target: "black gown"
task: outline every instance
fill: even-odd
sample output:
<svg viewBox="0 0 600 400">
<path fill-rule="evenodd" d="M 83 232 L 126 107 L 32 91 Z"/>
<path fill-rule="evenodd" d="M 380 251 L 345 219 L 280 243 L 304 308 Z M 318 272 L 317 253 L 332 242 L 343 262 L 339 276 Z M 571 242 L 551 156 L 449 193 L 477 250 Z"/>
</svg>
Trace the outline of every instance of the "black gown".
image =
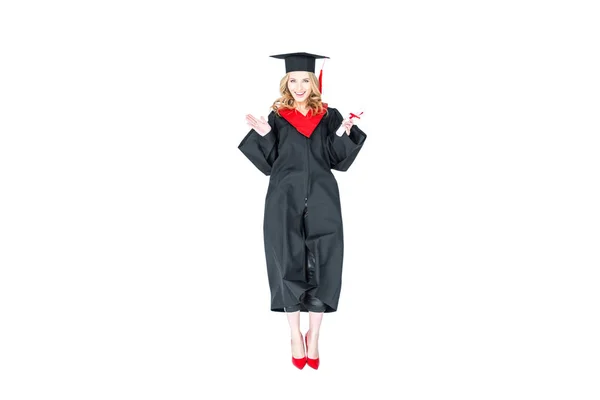
<svg viewBox="0 0 600 400">
<path fill-rule="evenodd" d="M 324 306 L 322 312 L 337 312 L 341 289 L 344 246 L 342 218 L 338 184 L 331 170 L 346 171 L 355 160 L 366 139 L 366 134 L 354 124 L 350 132 L 339 137 L 336 133 L 344 118 L 337 109 L 330 107 L 309 137 L 302 134 L 284 118 L 271 111 L 267 119 L 272 130 L 263 137 L 252 128 L 237 147 L 261 172 L 270 177 L 265 201 L 263 234 L 269 284 L 271 295 L 270 311 L 283 312 L 292 310 L 313 311 L 308 305 L 307 298 L 311 297 Z"/>
</svg>

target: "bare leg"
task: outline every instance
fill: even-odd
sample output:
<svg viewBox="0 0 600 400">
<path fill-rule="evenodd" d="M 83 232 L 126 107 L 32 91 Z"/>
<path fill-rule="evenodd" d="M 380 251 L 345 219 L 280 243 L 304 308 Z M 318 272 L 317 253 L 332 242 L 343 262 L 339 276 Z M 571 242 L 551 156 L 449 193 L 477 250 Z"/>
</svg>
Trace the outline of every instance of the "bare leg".
<svg viewBox="0 0 600 400">
<path fill-rule="evenodd" d="M 309 358 L 314 359 L 319 358 L 318 347 L 318 341 L 320 329 L 321 324 L 324 312 L 309 312 L 309 324 L 308 343 L 308 347 L 309 351 L 307 355 Z"/>
<path fill-rule="evenodd" d="M 295 312 L 286 312 L 287 317 L 290 328 L 291 334 L 292 356 L 295 358 L 301 358 L 305 357 L 305 353 L 303 337 L 300 328 L 300 310 Z"/>
</svg>

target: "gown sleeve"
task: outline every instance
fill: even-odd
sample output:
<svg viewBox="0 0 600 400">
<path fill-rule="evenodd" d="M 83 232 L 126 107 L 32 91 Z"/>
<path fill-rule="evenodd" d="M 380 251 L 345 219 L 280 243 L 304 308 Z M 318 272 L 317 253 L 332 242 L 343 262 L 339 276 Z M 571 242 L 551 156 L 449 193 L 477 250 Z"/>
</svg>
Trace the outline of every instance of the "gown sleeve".
<svg viewBox="0 0 600 400">
<path fill-rule="evenodd" d="M 272 110 L 268 117 L 268 122 L 271 127 L 271 131 L 264 136 L 261 135 L 253 129 L 250 130 L 238 146 L 239 150 L 263 173 L 268 176 L 271 174 L 271 170 L 274 162 L 277 157 L 277 147 L 278 137 L 275 124 L 275 114 Z"/>
<path fill-rule="evenodd" d="M 367 136 L 357 125 L 352 126 L 349 135 L 345 132 L 339 137 L 336 133 L 344 119 L 341 114 L 337 109 L 329 108 L 328 135 L 328 148 L 331 168 L 340 171 L 346 171 L 354 161 L 363 145 Z"/>
</svg>

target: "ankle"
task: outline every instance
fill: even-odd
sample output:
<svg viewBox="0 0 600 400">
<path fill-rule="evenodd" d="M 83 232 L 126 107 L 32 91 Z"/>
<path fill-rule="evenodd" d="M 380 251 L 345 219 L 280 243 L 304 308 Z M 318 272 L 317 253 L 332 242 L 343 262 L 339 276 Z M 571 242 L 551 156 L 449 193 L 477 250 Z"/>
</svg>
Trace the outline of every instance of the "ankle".
<svg viewBox="0 0 600 400">
<path fill-rule="evenodd" d="M 290 336 L 293 338 L 301 338 L 303 336 L 301 331 L 299 330 L 293 330 L 290 332 Z"/>
<path fill-rule="evenodd" d="M 317 340 L 319 337 L 319 332 L 317 331 L 314 332 L 309 330 L 307 333 L 307 335 L 309 338 L 309 340 Z"/>
</svg>

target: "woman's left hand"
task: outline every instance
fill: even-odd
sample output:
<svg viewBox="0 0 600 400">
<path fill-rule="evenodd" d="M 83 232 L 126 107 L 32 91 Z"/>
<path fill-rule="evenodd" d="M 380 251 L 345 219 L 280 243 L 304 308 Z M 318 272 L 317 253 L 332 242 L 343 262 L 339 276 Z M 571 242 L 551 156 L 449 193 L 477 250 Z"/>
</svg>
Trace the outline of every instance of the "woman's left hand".
<svg viewBox="0 0 600 400">
<path fill-rule="evenodd" d="M 351 127 L 354 125 L 352 118 L 348 118 L 350 119 L 347 119 L 342 122 L 342 126 L 344 127 L 346 134 L 350 134 Z"/>
</svg>

